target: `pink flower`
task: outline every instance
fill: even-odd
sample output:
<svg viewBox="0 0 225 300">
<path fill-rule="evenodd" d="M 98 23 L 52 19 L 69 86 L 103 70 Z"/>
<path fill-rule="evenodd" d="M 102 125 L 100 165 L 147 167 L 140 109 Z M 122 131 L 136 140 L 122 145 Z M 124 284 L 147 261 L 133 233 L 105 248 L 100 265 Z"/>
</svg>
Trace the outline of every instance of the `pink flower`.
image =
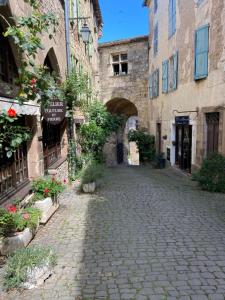
<svg viewBox="0 0 225 300">
<path fill-rule="evenodd" d="M 49 189 L 47 188 L 44 189 L 44 194 L 47 195 L 48 195 L 49 191 Z"/>
<path fill-rule="evenodd" d="M 6 206 L 7 211 L 11 213 L 16 213 L 17 209 L 15 205 L 12 205 L 10 204 Z"/>
<path fill-rule="evenodd" d="M 30 217 L 31 216 L 27 213 L 23 213 L 23 218 L 26 220 L 28 220 Z"/>
<path fill-rule="evenodd" d="M 30 82 L 31 85 L 35 85 L 37 83 L 37 79 L 33 78 Z"/>
</svg>

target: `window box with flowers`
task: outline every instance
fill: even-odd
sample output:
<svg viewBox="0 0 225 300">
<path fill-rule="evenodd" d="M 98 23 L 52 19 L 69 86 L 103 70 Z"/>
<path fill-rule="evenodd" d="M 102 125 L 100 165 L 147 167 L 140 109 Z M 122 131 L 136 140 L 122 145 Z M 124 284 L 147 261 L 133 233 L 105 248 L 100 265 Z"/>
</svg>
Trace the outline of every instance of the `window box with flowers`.
<svg viewBox="0 0 225 300">
<path fill-rule="evenodd" d="M 21 248 L 25 248 L 30 242 L 36 233 L 39 225 L 39 221 L 41 217 L 41 213 L 39 209 L 28 207 L 30 208 L 20 209 L 15 206 L 10 204 L 4 208 L 0 208 L 0 237 L 1 241 L 0 246 L 0 255 L 8 255 L 12 253 L 16 250 Z"/>
<path fill-rule="evenodd" d="M 40 222 L 42 224 L 46 224 L 47 222 L 50 218 L 56 211 L 59 207 L 58 195 L 64 190 L 64 186 L 63 183 L 66 184 L 66 180 L 62 183 L 54 178 L 55 177 L 47 177 L 43 178 L 40 178 L 33 181 L 32 186 L 34 194 L 34 195 L 33 199 L 32 197 L 33 207 L 37 208 L 42 212 L 42 216 Z"/>
</svg>

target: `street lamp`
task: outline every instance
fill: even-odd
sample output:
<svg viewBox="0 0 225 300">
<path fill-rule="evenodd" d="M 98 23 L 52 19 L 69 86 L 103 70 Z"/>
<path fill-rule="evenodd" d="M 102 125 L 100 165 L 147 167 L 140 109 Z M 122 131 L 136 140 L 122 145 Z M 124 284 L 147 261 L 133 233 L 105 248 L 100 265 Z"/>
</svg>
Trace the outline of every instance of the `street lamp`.
<svg viewBox="0 0 225 300">
<path fill-rule="evenodd" d="M 81 29 L 80 32 L 84 43 L 87 44 L 89 41 L 91 32 L 87 24 L 85 23 Z"/>
<path fill-rule="evenodd" d="M 0 6 L 6 6 L 6 5 L 8 1 L 9 0 L 0 0 Z"/>
</svg>

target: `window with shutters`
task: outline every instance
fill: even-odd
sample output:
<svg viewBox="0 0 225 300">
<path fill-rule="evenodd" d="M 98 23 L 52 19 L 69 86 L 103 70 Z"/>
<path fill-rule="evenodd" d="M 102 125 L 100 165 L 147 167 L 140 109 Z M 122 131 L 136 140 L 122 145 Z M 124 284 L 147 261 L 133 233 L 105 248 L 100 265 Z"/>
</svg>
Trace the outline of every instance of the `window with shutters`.
<svg viewBox="0 0 225 300">
<path fill-rule="evenodd" d="M 112 64 L 113 74 L 114 76 L 123 75 L 127 75 L 128 73 L 128 57 L 127 53 L 119 53 L 121 54 L 116 54 L 112 55 Z"/>
<path fill-rule="evenodd" d="M 219 138 L 219 126 L 220 114 L 217 112 L 213 112 L 215 113 L 207 113 L 206 115 L 207 133 L 207 156 L 208 156 L 212 153 L 218 152 Z"/>
<path fill-rule="evenodd" d="M 158 8 L 158 0 L 154 0 L 154 13 L 156 13 Z"/>
<path fill-rule="evenodd" d="M 149 77 L 149 95 L 150 99 L 157 98 L 159 95 L 159 69 L 156 69 Z"/>
<path fill-rule="evenodd" d="M 195 59 L 194 78 L 196 80 L 205 79 L 208 75 L 208 62 L 209 42 L 209 25 L 206 25 L 196 30 L 195 35 Z"/>
<path fill-rule="evenodd" d="M 154 55 L 157 55 L 158 51 L 158 23 L 157 23 L 154 28 Z"/>
<path fill-rule="evenodd" d="M 176 30 L 176 0 L 169 0 L 169 38 L 173 36 L 175 34 Z"/>
<path fill-rule="evenodd" d="M 176 52 L 173 56 L 172 55 L 168 61 L 168 91 L 173 91 L 177 89 L 178 73 L 178 52 Z"/>
</svg>

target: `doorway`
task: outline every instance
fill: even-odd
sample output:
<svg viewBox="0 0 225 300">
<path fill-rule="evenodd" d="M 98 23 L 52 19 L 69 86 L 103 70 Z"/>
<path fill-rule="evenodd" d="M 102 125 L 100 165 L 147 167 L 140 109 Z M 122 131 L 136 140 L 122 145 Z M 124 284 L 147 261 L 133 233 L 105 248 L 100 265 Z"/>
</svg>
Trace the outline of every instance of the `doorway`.
<svg viewBox="0 0 225 300">
<path fill-rule="evenodd" d="M 161 123 L 157 123 L 156 126 L 156 149 L 157 153 L 161 153 L 161 148 L 162 150 L 161 143 L 161 136 L 162 138 L 161 129 Z"/>
<path fill-rule="evenodd" d="M 117 162 L 118 164 L 122 164 L 124 161 L 124 147 L 123 143 L 118 143 L 117 146 Z"/>
<path fill-rule="evenodd" d="M 191 172 L 192 151 L 192 126 L 184 123 L 185 124 L 177 124 L 176 127 L 176 149 L 175 153 L 176 159 L 176 163 L 180 169 L 185 170 L 183 171 Z"/>
</svg>

